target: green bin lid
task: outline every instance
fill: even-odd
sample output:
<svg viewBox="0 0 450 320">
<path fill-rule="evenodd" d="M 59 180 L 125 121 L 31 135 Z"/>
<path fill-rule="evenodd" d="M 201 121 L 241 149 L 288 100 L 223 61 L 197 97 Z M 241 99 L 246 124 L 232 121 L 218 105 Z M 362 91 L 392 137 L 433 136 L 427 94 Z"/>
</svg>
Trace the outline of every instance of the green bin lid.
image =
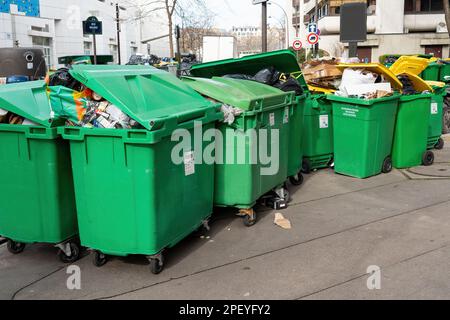
<svg viewBox="0 0 450 320">
<path fill-rule="evenodd" d="M 200 117 L 205 112 L 215 107 L 214 105 L 170 73 L 148 66 L 74 65 L 70 72 L 74 78 L 116 106 L 147 129 L 152 130 L 159 129 L 167 120 L 175 118 L 182 119 Z"/>
<path fill-rule="evenodd" d="M 271 52 L 247 56 L 237 59 L 230 59 L 217 61 L 194 65 L 190 70 L 190 74 L 196 77 L 211 78 L 215 76 L 220 77 L 229 74 L 245 74 L 253 76 L 261 70 L 265 68 L 273 66 L 277 70 L 284 73 L 300 73 L 301 69 L 293 52 L 289 50 L 281 50 Z M 309 90 L 302 74 L 299 74 L 297 79 L 305 92 Z"/>
<path fill-rule="evenodd" d="M 45 127 L 51 127 L 53 123 L 53 114 L 46 91 L 46 85 L 45 81 L 39 81 L 33 81 L 13 84 L 9 84 L 0 86 L 0 108 L 16 114 Z"/>
<path fill-rule="evenodd" d="M 253 81 L 227 78 L 215 77 L 211 79 L 203 78 L 185 77 L 181 79 L 188 85 L 201 94 L 223 103 L 236 107 L 246 111 L 252 111 L 256 109 L 262 109 L 282 104 L 286 104 L 293 99 L 293 93 L 284 92 L 276 88 Z"/>
</svg>

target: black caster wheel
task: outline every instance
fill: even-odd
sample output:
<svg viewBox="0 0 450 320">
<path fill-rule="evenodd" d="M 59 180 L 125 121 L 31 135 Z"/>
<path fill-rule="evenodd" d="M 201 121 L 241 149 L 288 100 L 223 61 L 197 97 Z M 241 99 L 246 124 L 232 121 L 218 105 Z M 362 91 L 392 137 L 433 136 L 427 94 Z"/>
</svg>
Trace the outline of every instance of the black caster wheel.
<svg viewBox="0 0 450 320">
<path fill-rule="evenodd" d="M 152 258 L 149 260 L 150 264 L 150 269 L 153 274 L 157 275 L 161 273 L 163 271 L 164 267 L 164 262 L 162 256 L 160 259 L 156 258 Z"/>
<path fill-rule="evenodd" d="M 70 243 L 70 249 L 71 253 L 70 256 L 66 255 L 66 253 L 62 250 L 60 249 L 58 253 L 58 255 L 60 259 L 63 263 L 73 263 L 79 259 L 80 257 L 80 248 L 77 243 L 71 242 Z"/>
<path fill-rule="evenodd" d="M 19 254 L 23 252 L 25 248 L 25 244 L 24 243 L 16 242 L 12 240 L 9 239 L 7 243 L 7 249 L 10 253 L 15 254 Z"/>
<path fill-rule="evenodd" d="M 439 138 L 439 139 L 435 146 L 433 147 L 437 150 L 442 150 L 444 147 L 445 143 L 443 139 L 441 138 Z"/>
<path fill-rule="evenodd" d="M 334 157 L 332 157 L 327 164 L 328 167 L 330 168 L 334 168 Z"/>
<path fill-rule="evenodd" d="M 383 163 L 382 170 L 383 173 L 387 173 L 391 172 L 393 168 L 392 161 L 391 157 L 387 157 L 384 161 Z"/>
<path fill-rule="evenodd" d="M 303 184 L 304 180 L 304 178 L 301 172 L 300 171 L 297 175 L 289 177 L 289 180 L 291 184 L 295 186 L 299 186 Z"/>
<path fill-rule="evenodd" d="M 105 265 L 107 261 L 107 258 L 105 254 L 101 253 L 101 252 L 96 250 L 96 251 L 93 252 L 93 264 L 97 267 L 101 267 Z"/>
<path fill-rule="evenodd" d="M 424 153 L 422 158 L 422 162 L 424 166 L 431 166 L 434 162 L 434 153 L 432 151 L 428 151 Z"/>
<path fill-rule="evenodd" d="M 304 159 L 302 165 L 302 172 L 306 174 L 307 174 L 311 173 L 312 169 L 310 160 L 306 159 Z"/>
<path fill-rule="evenodd" d="M 250 227 L 256 224 L 257 220 L 257 216 L 256 212 L 252 209 L 241 209 L 240 212 L 240 216 L 244 217 L 243 218 L 243 222 L 246 227 Z"/>
</svg>

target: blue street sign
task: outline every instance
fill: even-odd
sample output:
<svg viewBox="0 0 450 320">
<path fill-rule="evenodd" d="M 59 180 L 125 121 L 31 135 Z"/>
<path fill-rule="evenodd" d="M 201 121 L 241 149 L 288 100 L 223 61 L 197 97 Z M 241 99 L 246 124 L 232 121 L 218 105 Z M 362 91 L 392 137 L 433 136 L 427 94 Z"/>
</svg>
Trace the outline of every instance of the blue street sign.
<svg viewBox="0 0 450 320">
<path fill-rule="evenodd" d="M 83 30 L 84 34 L 90 34 L 101 35 L 102 33 L 102 22 L 97 19 L 98 18 L 91 16 L 93 17 L 89 17 L 86 21 L 83 21 Z"/>
<path fill-rule="evenodd" d="M 308 24 L 308 33 L 316 33 L 316 35 L 318 31 L 318 27 L 316 23 L 312 23 Z"/>
</svg>

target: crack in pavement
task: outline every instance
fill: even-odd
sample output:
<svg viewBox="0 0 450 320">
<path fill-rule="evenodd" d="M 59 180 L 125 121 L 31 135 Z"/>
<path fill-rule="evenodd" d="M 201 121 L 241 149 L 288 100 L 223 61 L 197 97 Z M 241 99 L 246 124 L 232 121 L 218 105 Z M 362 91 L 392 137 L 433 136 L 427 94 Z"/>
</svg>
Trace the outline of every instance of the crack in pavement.
<svg viewBox="0 0 450 320">
<path fill-rule="evenodd" d="M 343 281 L 327 287 L 305 295 L 299 297 L 292 300 L 299 300 L 312 296 L 316 294 L 321 293 L 326 291 L 346 284 L 351 282 L 368 276 L 368 273 L 364 273 Z M 446 248 L 450 246 L 450 244 L 447 243 L 447 244 L 425 251 L 404 259 L 393 263 L 386 266 L 380 266 L 380 269 L 387 269 L 403 263 L 417 258 L 442 249 Z"/>
<path fill-rule="evenodd" d="M 171 278 L 166 280 L 147 285 L 142 287 L 127 291 L 119 293 L 114 295 L 95 298 L 95 300 L 99 300 L 115 298 L 128 294 L 133 293 L 156 286 L 170 282 L 174 280 L 178 280 L 193 276 L 210 271 L 235 264 L 271 254 L 309 243 L 318 240 L 337 235 L 363 227 L 376 223 L 389 220 L 398 217 L 406 215 L 411 214 L 420 210 L 427 209 L 432 207 L 437 206 L 450 202 L 450 200 L 446 200 L 440 202 L 402 212 L 391 216 L 378 219 L 332 233 L 292 244 L 287 246 L 272 250 L 248 257 L 240 259 L 209 268 L 203 269 L 189 274 Z"/>
</svg>

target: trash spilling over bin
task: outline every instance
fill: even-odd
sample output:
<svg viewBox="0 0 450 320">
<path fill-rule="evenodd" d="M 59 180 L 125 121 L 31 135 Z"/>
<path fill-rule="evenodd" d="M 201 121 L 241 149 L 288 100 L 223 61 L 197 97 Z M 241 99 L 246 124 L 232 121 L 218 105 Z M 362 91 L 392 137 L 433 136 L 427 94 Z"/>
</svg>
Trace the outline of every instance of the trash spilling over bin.
<svg viewBox="0 0 450 320">
<path fill-rule="evenodd" d="M 45 81 L 33 81 L 0 87 L 0 166 L 2 170 L 2 177 L 0 181 L 0 235 L 8 239 L 8 250 L 15 254 L 22 252 L 26 244 L 37 243 L 45 243 L 52 244 L 60 249 L 58 255 L 63 262 L 72 263 L 80 257 L 80 250 L 78 240 L 78 231 L 69 146 L 67 142 L 61 139 L 57 132 L 56 126 L 63 124 L 64 120 L 56 118 L 47 98 L 46 85 Z"/>
<path fill-rule="evenodd" d="M 295 92 L 296 96 L 296 107 L 292 109 L 292 112 L 289 119 L 291 128 L 291 133 L 289 137 L 289 149 L 288 174 L 290 182 L 295 185 L 301 185 L 303 181 L 303 177 L 301 173 L 302 168 L 304 135 L 309 133 L 304 131 L 304 113 L 306 109 L 307 101 L 309 93 L 308 88 L 295 55 L 292 51 L 286 50 L 280 50 L 271 52 L 247 56 L 239 59 L 231 59 L 194 65 L 190 71 L 190 74 L 195 77 L 207 78 L 218 77 L 228 77 L 240 79 L 256 81 L 270 85 L 286 92 Z"/>
<path fill-rule="evenodd" d="M 233 123 L 225 122 L 219 125 L 218 129 L 222 137 L 222 149 L 219 145 L 216 150 L 220 156 L 216 157 L 215 191 L 214 204 L 220 207 L 232 207 L 240 209 L 240 213 L 244 218 L 244 224 L 250 226 L 256 223 L 256 213 L 253 208 L 257 201 L 263 197 L 265 204 L 277 209 L 285 208 L 289 199 L 289 194 L 284 185 L 288 175 L 290 120 L 292 109 L 296 107 L 294 94 L 284 92 L 278 89 L 252 81 L 217 77 L 211 79 L 187 77 L 182 80 L 204 96 L 240 110 Z"/>
<path fill-rule="evenodd" d="M 215 128 L 215 122 L 222 117 L 218 105 L 206 100 L 171 74 L 148 66 L 85 66 L 79 65 L 70 70 L 71 75 L 95 94 L 94 113 L 103 117 L 109 122 L 114 118 L 115 125 L 105 125 L 99 119 L 81 122 L 85 125 L 59 128 L 63 138 L 70 141 L 81 244 L 94 251 L 94 265 L 101 266 L 107 262 L 107 255 L 124 256 L 135 254 L 144 255 L 149 259 L 151 271 L 156 274 L 161 272 L 164 266 L 164 250 L 170 248 L 207 222 L 212 213 L 214 185 L 214 164 L 202 160 L 206 148 L 215 142 L 203 140 L 202 132 Z M 91 110 L 89 104 L 81 118 L 90 119 Z M 134 129 L 130 121 L 136 121 L 142 129 Z M 111 117 L 103 116 L 104 111 Z"/>
</svg>

